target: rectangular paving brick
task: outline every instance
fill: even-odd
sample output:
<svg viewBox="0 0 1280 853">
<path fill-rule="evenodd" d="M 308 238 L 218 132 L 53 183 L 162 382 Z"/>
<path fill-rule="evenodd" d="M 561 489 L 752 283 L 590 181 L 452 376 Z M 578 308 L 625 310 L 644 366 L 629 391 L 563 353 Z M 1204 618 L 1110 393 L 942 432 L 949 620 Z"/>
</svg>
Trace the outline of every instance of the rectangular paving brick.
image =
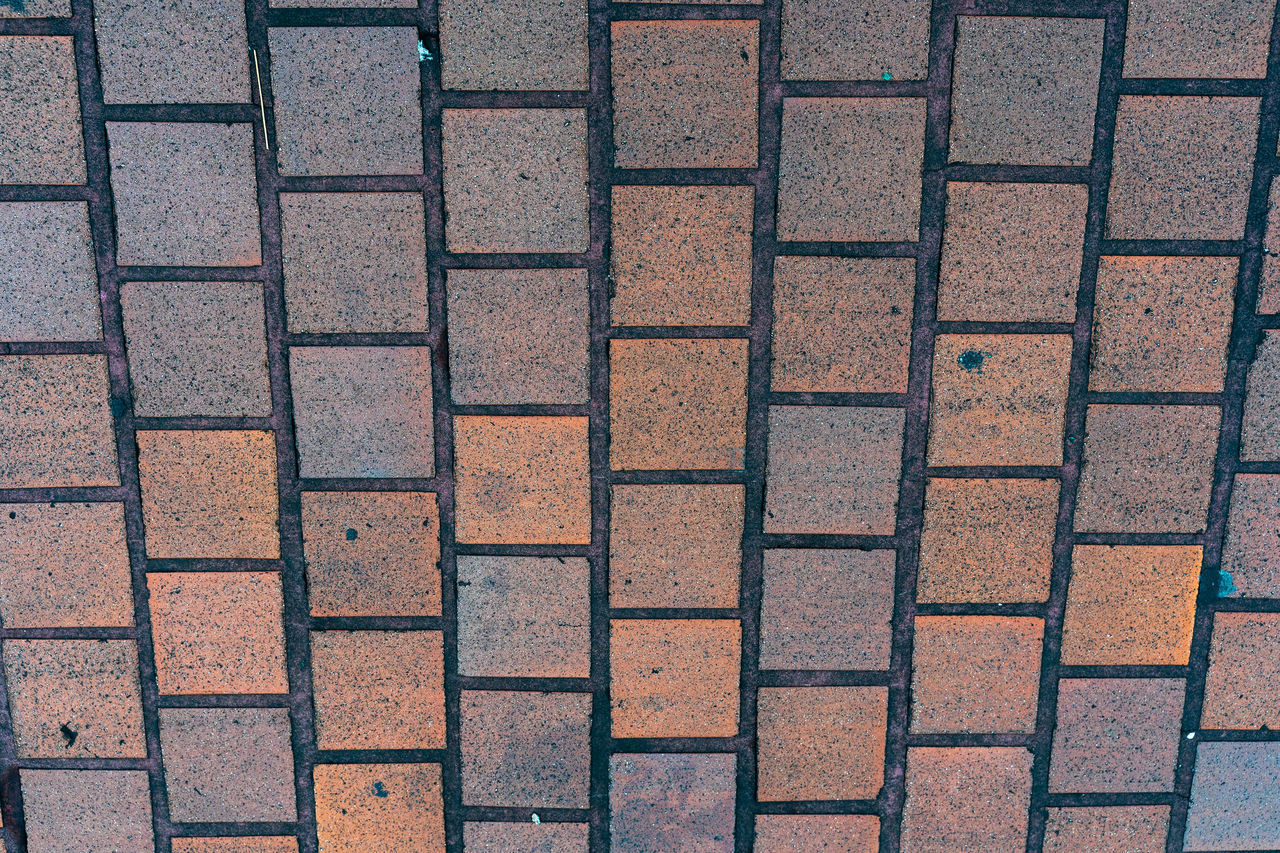
<svg viewBox="0 0 1280 853">
<path fill-rule="evenodd" d="M 87 180 L 77 79 L 71 38 L 60 36 L 7 36 L 0 36 L 0 125 L 7 129 L 0 139 L 0 184 L 84 184 Z M 17 12 L 25 5 L 19 0 Z M 44 11 L 54 11 L 41 3 Z"/>
<path fill-rule="evenodd" d="M 905 853 L 948 853 L 959 850 L 1017 850 L 1024 846 L 1031 791 L 1031 752 L 1021 747 L 911 747 L 906 752 L 906 801 L 903 812 L 901 848 Z"/>
<path fill-rule="evenodd" d="M 586 853 L 589 849 L 587 824 L 562 822 L 523 823 L 467 821 L 463 827 L 464 849 L 529 851 L 529 853 Z"/>
<path fill-rule="evenodd" d="M 588 88 L 587 0 L 560 0 L 479 2 L 475 0 L 445 0 L 439 3 L 442 86 L 447 89 L 480 90 L 584 90 Z"/>
<path fill-rule="evenodd" d="M 0 268 L 0 297 L 6 309 L 0 315 L 0 338 L 6 341 L 86 341 L 102 339 L 99 298 L 87 206 L 84 202 L 0 202 L 0 255 L 7 261 Z"/>
<path fill-rule="evenodd" d="M 22 769 L 20 775 L 27 848 L 32 853 L 69 853 L 88 850 L 109 850 L 113 853 L 154 853 L 154 839 L 148 773 L 137 770 Z"/>
<path fill-rule="evenodd" d="M 1257 461 L 1268 461 L 1280 459 L 1280 407 L 1277 403 L 1277 394 L 1280 390 L 1276 370 L 1280 363 L 1280 335 L 1270 331 L 1262 331 L 1248 371 L 1241 432 L 1240 456 L 1242 460 Z"/>
<path fill-rule="evenodd" d="M 823 853 L 827 851 L 844 851 L 848 853 L 875 853 L 879 850 L 880 820 L 872 815 L 811 815 L 763 814 L 757 816 L 755 822 L 755 850 L 759 853 Z"/>
<path fill-rule="evenodd" d="M 735 762 L 733 754 L 711 753 L 621 754 L 610 757 L 610 834 L 614 848 L 639 853 L 661 853 L 682 848 L 715 853 L 729 853 L 735 849 Z"/>
<path fill-rule="evenodd" d="M 1234 477 L 1220 566 L 1219 595 L 1270 598 L 1280 597 L 1280 526 L 1277 522 L 1280 512 L 1280 476 L 1269 474 L 1241 474 Z"/>
<path fill-rule="evenodd" d="M 1166 848 L 1170 809 L 1166 806 L 1102 806 L 1054 808 L 1048 810 L 1043 850 L 1047 853 L 1073 853 L 1080 850 L 1090 850 L 1099 853 L 1163 853 Z"/>
<path fill-rule="evenodd" d="M 793 80 L 919 80 L 926 76 L 929 44 L 930 0 L 786 0 L 782 4 L 781 49 L 781 77 Z"/>
<path fill-rule="evenodd" d="M 173 837 L 171 844 L 172 853 L 298 853 L 297 839 L 291 836 L 240 836 L 223 838 L 207 837 Z"/>
<path fill-rule="evenodd" d="M 1124 57 L 1125 77 L 1218 78 L 1264 78 L 1275 3 L 1265 0 L 1129 0 Z"/>
<path fill-rule="evenodd" d="M 1273 806 L 1280 794 L 1280 742 L 1258 742 L 1254 743 L 1203 743 L 1198 747 L 1183 849 L 1190 851 L 1231 850 L 1259 850 L 1280 847 L 1280 814 Z"/>
<path fill-rule="evenodd" d="M 419 850 L 425 853 L 442 853 L 445 849 L 441 765 L 428 763 L 319 764 L 313 771 L 319 844 L 328 853 L 365 853 L 369 848 L 391 850 Z"/>
<path fill-rule="evenodd" d="M 1280 699 L 1273 688 L 1280 678 L 1280 658 L 1273 652 L 1280 644 L 1280 613 L 1221 612 L 1213 615 L 1213 627 L 1200 726 L 1209 729 L 1259 729 L 1272 730 L 1280 728 Z"/>
</svg>

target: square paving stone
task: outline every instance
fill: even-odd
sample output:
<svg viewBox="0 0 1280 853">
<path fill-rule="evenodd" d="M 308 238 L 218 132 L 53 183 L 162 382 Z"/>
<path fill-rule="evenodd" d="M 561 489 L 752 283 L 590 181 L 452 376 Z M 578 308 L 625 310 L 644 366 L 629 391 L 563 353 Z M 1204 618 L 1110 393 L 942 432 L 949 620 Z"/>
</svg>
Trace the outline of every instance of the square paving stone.
<svg viewBox="0 0 1280 853">
<path fill-rule="evenodd" d="M 440 631 L 312 631 L 311 646 L 317 748 L 322 749 L 438 749 L 445 747 L 443 641 Z"/>
<path fill-rule="evenodd" d="M 421 174 L 423 167 L 421 96 L 417 32 L 411 27 L 273 27 L 268 30 L 277 153 L 281 175 L 340 175 Z"/>
<path fill-rule="evenodd" d="M 441 614 L 440 521 L 436 494 L 423 492 L 303 492 L 301 496 L 302 532 L 311 614 L 315 616 L 437 616 Z"/>
<path fill-rule="evenodd" d="M 86 202 L 0 202 L 0 256 L 6 260 L 0 268 L 0 302 L 6 306 L 0 315 L 0 339 L 7 341 L 96 341 L 102 338 L 96 270 Z"/>
<path fill-rule="evenodd" d="M 720 753 L 622 754 L 610 757 L 610 832 L 613 848 L 631 853 L 669 853 L 674 850 L 695 850 L 701 853 L 731 853 L 734 849 L 736 779 L 734 754 Z"/>
<path fill-rule="evenodd" d="M 378 478 L 429 477 L 436 471 L 432 395 L 432 355 L 429 346 L 383 346 L 379 347 L 292 347 L 289 354 L 300 477 Z"/>
<path fill-rule="evenodd" d="M 159 711 L 161 747 L 164 755 L 165 782 L 171 818 L 176 821 L 206 822 L 215 821 L 291 821 L 296 819 L 294 768 L 289 713 L 285 708 L 164 708 Z"/>
<path fill-rule="evenodd" d="M 1265 461 L 1280 460 L 1280 372 L 1280 334 L 1267 330 L 1262 331 L 1247 374 L 1241 438 L 1240 459 L 1250 461 Z"/>
<path fill-rule="evenodd" d="M 419 193 L 282 193 L 280 197 L 283 273 L 289 332 L 303 333 L 425 332 L 428 328 L 428 296 L 424 206 Z"/>
<path fill-rule="evenodd" d="M 1183 848 L 1188 851 L 1261 850 L 1280 847 L 1280 813 L 1274 806 L 1280 796 L 1280 742 L 1223 742 L 1219 743 L 1202 743 L 1198 746 Z"/>
<path fill-rule="evenodd" d="M 949 853 L 953 851 L 1002 850 L 1021 850 L 1025 843 L 1031 794 L 1031 752 L 1023 747 L 913 747 L 908 749 L 906 763 L 906 800 L 903 813 L 901 849 L 904 853 Z"/>
<path fill-rule="evenodd" d="M 615 607 L 738 607 L 743 533 L 744 489 L 741 485 L 719 484 L 683 484 L 637 485 L 617 484 L 611 490 L 609 557 L 610 604 Z"/>
<path fill-rule="evenodd" d="M 852 259 L 817 257 L 777 257 L 774 268 L 771 387 L 779 392 L 906 393 L 907 387 L 915 277 L 915 260 L 903 258 Z"/>
<path fill-rule="evenodd" d="M 124 265 L 163 266 L 255 266 L 261 263 L 261 243 L 252 128 L 250 124 L 107 122 L 107 131 L 117 236 L 117 263 Z"/>
<path fill-rule="evenodd" d="M 788 80 L 921 80 L 926 77 L 929 44 L 930 4 L 927 0 L 786 0 L 782 4 L 781 39 L 781 77 Z"/>
<path fill-rule="evenodd" d="M 928 457 L 929 465 L 1059 465 L 1062 461 L 1066 405 L 1072 348 L 1070 335 L 939 335 L 935 340 Z"/>
<path fill-rule="evenodd" d="M 1100 853 L 1165 853 L 1170 811 L 1169 806 L 1101 806 L 1086 807 L 1049 808 L 1043 848 L 1044 853 L 1077 853 L 1083 849 Z"/>
<path fill-rule="evenodd" d="M 755 853 L 879 853 L 880 820 L 874 815 L 776 814 L 759 814 L 755 820 Z"/>
<path fill-rule="evenodd" d="M 11 488 L 118 485 L 120 480 L 110 399 L 106 357 L 99 355 L 50 355 L 16 356 L 0 356 L 0 487 Z"/>
<path fill-rule="evenodd" d="M 1120 96 L 1116 120 L 1113 168 L 1107 206 L 1106 237 L 1121 239 L 1210 239 L 1233 240 L 1243 237 L 1256 148 L 1260 101 L 1256 97 Z"/>
<path fill-rule="evenodd" d="M 1272 20 L 1276 5 L 1266 0 L 1129 0 L 1124 51 L 1124 77 L 1145 78 L 1265 78 Z"/>
<path fill-rule="evenodd" d="M 738 733 L 741 625 L 737 620 L 715 619 L 612 619 L 610 627 L 610 663 L 612 718 L 613 737 L 732 737 Z"/>
<path fill-rule="evenodd" d="M 1239 473 L 1234 476 L 1220 568 L 1219 595 L 1267 598 L 1280 598 L 1280 475 Z"/>
<path fill-rule="evenodd" d="M 153 558 L 276 558 L 280 556 L 275 433 L 255 430 L 166 430 L 137 432 L 138 460 L 147 555 Z"/>
<path fill-rule="evenodd" d="M 134 625 L 134 610 L 123 503 L 38 503 L 0 504 L 0 562 L 6 569 L 0 573 L 0 620 L 6 628 L 126 627 Z"/>
<path fill-rule="evenodd" d="M 0 126 L 6 130 L 0 138 L 0 184 L 84 184 L 87 180 L 77 77 L 71 36 L 0 36 Z M 37 0 L 45 11 L 57 13 L 41 0 Z"/>
<path fill-rule="evenodd" d="M 619 186 L 612 187 L 610 272 L 612 277 L 610 305 L 612 323 L 626 326 L 747 325 L 750 316 L 752 271 L 753 189 L 748 186 Z"/>
<path fill-rule="evenodd" d="M 1268 200 L 1263 245 L 1262 270 L 1257 292 L 1256 313 L 1269 314 L 1280 312 L 1280 181 L 1272 179 Z"/>
<path fill-rule="evenodd" d="M 764 522 L 765 533 L 827 533 L 892 535 L 895 529 L 899 474 L 905 413 L 903 409 L 887 408 L 814 406 L 779 406 L 770 408 Z"/>
<path fill-rule="evenodd" d="M 588 402 L 590 318 L 587 269 L 458 270 L 450 269 L 446 279 L 450 384 L 453 401 L 464 404 L 543 404 Z"/>
<path fill-rule="evenodd" d="M 250 56 L 247 42 L 244 4 L 231 0 L 166 0 L 162 3 L 137 4 L 124 0 L 102 0 L 94 4 L 94 23 L 104 99 L 107 104 L 138 103 L 246 103 L 250 101 Z"/>
<path fill-rule="evenodd" d="M 462 799 L 466 805 L 547 808 L 588 808 L 591 756 L 591 693 L 491 691 L 467 690 L 461 694 L 461 723 Z"/>
<path fill-rule="evenodd" d="M 584 252 L 590 246 L 586 114 L 583 109 L 446 109 L 443 113 L 443 192 L 446 212 L 445 237 L 449 252 Z"/>
<path fill-rule="evenodd" d="M 272 405 L 268 371 L 262 284 L 255 282 L 127 282 L 121 286 L 120 295 L 136 416 L 270 416 Z"/>
<path fill-rule="evenodd" d="M 757 161 L 758 48 L 759 23 L 745 20 L 684 20 L 676 21 L 617 21 L 611 24 L 611 60 L 614 119 L 615 166 L 622 168 L 698 168 L 721 167 L 755 168 Z"/>
<path fill-rule="evenodd" d="M 957 23 L 950 134 L 950 159 L 957 162 L 1032 165 L 1087 166 L 1091 159 L 1096 104 L 1102 57 L 1104 21 L 1100 18 L 961 16 Z"/>
<path fill-rule="evenodd" d="M 1080 278 L 1088 197 L 1087 185 L 1056 184 L 951 182 L 947 184 L 946 215 L 938 284 L 938 319 L 950 321 L 1014 321 L 1071 322 L 1076 316 L 1076 296 Z"/>
<path fill-rule="evenodd" d="M 591 658 L 590 613 L 590 567 L 585 557 L 459 556 L 457 562 L 458 671 L 465 676 L 568 678 L 589 678 Z"/>
<path fill-rule="evenodd" d="M 1280 697 L 1274 687 L 1280 680 L 1280 658 L 1272 652 L 1280 643 L 1280 613 L 1216 612 L 1214 616 L 1209 663 L 1205 686 L 1200 726 L 1207 729 L 1259 729 L 1274 730 L 1280 727 Z"/>
<path fill-rule="evenodd" d="M 160 694 L 206 695 L 211 694 L 283 694 L 289 692 L 285 658 L 282 585 L 279 572 L 164 572 L 147 574 L 151 612 L 157 682 Z"/>
<path fill-rule="evenodd" d="M 320 847 L 327 853 L 366 853 L 371 850 L 412 850 L 427 853 L 443 853 L 445 845 L 443 797 L 440 764 L 319 764 L 314 769 L 317 829 Z"/>
<path fill-rule="evenodd" d="M 1114 678 L 1110 679 L 1064 679 L 1059 683 L 1058 706 L 1049 775 L 1049 789 L 1054 792 L 1106 793 L 1172 792 L 1186 683 L 1182 679 Z"/>
<path fill-rule="evenodd" d="M 586 90 L 588 86 L 588 28 L 586 0 L 485 0 L 445 0 L 439 3 L 441 82 L 444 89 L 481 90 Z"/>
<path fill-rule="evenodd" d="M 783 103 L 777 208 L 777 236 L 780 241 L 913 241 L 918 238 L 925 121 L 925 98 L 786 98 Z"/>
<path fill-rule="evenodd" d="M 760 618 L 760 668 L 765 669 L 794 670 L 885 670 L 889 667 L 894 594 L 895 552 L 888 550 L 868 550 L 802 549 L 773 549 L 764 551 L 763 590 Z"/>
<path fill-rule="evenodd" d="M 830 686 L 818 687 L 761 688 L 758 695 L 758 798 L 765 801 L 875 799 L 884 781 L 885 728 L 887 723 L 888 688 L 873 686 Z"/>
<path fill-rule="evenodd" d="M 147 750 L 145 741 L 136 644 L 131 640 L 35 640 L 13 639 L 4 642 L 4 668 L 18 758 L 146 758 Z"/>
<path fill-rule="evenodd" d="M 1066 665 L 1186 665 L 1189 656 L 1202 554 L 1201 546 L 1105 545 L 1076 544 L 1073 549 L 1071 579 L 1068 589 L 1060 661 Z"/>
<path fill-rule="evenodd" d="M 493 416 L 458 416 L 454 417 L 456 529 L 458 543 L 529 544 L 590 544 L 591 535 L 590 485 L 587 417 Z"/>
<path fill-rule="evenodd" d="M 610 341 L 610 389 L 611 465 L 614 470 L 742 469 L 745 457 L 746 399 L 748 341 L 744 339 L 648 339 Z"/>
<path fill-rule="evenodd" d="M 140 770 L 51 770 L 21 769 L 20 774 L 27 849 L 33 853 L 84 853 L 88 851 L 110 851 L 114 853 L 154 853 L 154 841 L 148 773 Z"/>
<path fill-rule="evenodd" d="M 1215 406 L 1090 405 L 1087 412 L 1083 470 L 1080 478 L 1074 522 L 1077 531 L 1139 533 L 1174 532 L 1197 533 L 1206 527 L 1221 411 Z"/>
</svg>

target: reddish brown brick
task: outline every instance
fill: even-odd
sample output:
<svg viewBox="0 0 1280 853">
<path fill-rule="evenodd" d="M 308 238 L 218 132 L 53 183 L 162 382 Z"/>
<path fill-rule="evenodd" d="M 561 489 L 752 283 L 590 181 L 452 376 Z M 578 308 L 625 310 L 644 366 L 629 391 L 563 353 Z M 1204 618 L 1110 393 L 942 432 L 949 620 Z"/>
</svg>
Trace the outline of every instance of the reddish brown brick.
<svg viewBox="0 0 1280 853">
<path fill-rule="evenodd" d="M 962 603 L 980 602 L 988 603 L 1043 602 L 1048 599 L 1059 498 L 1059 480 L 930 478 L 927 483 L 916 592 L 919 602 Z"/>
<path fill-rule="evenodd" d="M 320 847 L 327 853 L 365 853 L 370 850 L 412 850 L 424 853 L 445 853 L 441 768 L 439 764 L 320 764 L 315 767 L 314 776 L 317 827 Z"/>
<path fill-rule="evenodd" d="M 1061 662 L 1067 665 L 1184 665 L 1188 663 L 1202 553 L 1201 546 L 1098 545 L 1076 544 L 1073 549 L 1072 568 L 1063 627 Z"/>
<path fill-rule="evenodd" d="M 1116 118 L 1113 172 L 1108 196 L 1106 237 L 1122 239 L 1239 239 L 1243 236 L 1257 140 L 1259 100 L 1255 98 L 1121 95 Z"/>
<path fill-rule="evenodd" d="M 97 280 L 86 202 L 0 202 L 0 255 L 7 259 L 0 271 L 0 298 L 6 308 L 0 315 L 0 339 L 7 341 L 85 341 L 102 339 Z"/>
<path fill-rule="evenodd" d="M 171 847 L 172 853 L 297 853 L 298 847 L 296 838 L 289 836 L 238 836 L 221 838 L 209 837 L 173 837 Z"/>
<path fill-rule="evenodd" d="M 178 821 L 291 821 L 296 819 L 294 770 L 289 713 L 285 708 L 163 708 L 159 711 L 161 746 L 164 755 L 165 783 L 171 819 Z"/>
<path fill-rule="evenodd" d="M 133 626 L 134 616 L 129 559 L 127 550 L 123 504 L 117 503 L 0 504 L 0 563 L 6 568 L 0 574 L 0 620 L 6 628 L 46 627 L 51 628 Z"/>
<path fill-rule="evenodd" d="M 275 436 L 271 431 L 193 430 L 138 431 L 138 461 L 148 557 L 279 558 L 278 508 Z"/>
<path fill-rule="evenodd" d="M 1261 314 L 1280 313 L 1280 182 L 1273 179 L 1269 194 L 1263 246 L 1262 268 L 1257 295 L 1256 312 Z"/>
<path fill-rule="evenodd" d="M 99 355 L 52 355 L 20 356 L 0 355 L 0 487 L 103 486 L 120 484 L 109 395 L 106 357 Z"/>
<path fill-rule="evenodd" d="M 611 619 L 610 659 L 612 727 L 613 737 L 731 737 L 738 733 L 740 640 L 742 628 L 737 620 L 711 619 Z"/>
<path fill-rule="evenodd" d="M 538 544 L 589 544 L 591 528 L 587 417 L 526 417 L 454 416 L 456 536 L 459 543 Z"/>
<path fill-rule="evenodd" d="M 457 565 L 458 670 L 468 676 L 533 677 L 590 677 L 590 565 L 582 557 L 458 556 Z"/>
<path fill-rule="evenodd" d="M 469 822 L 464 823 L 464 849 L 474 850 L 511 851 L 515 853 L 587 853 L 589 848 L 588 839 L 589 826 L 583 823 L 543 822 L 539 824 L 500 822 Z"/>
<path fill-rule="evenodd" d="M 1146 78 L 1265 78 L 1274 4 L 1261 0 L 1130 0 L 1124 49 L 1124 76 Z"/>
<path fill-rule="evenodd" d="M 10 640 L 4 642 L 4 667 L 17 756 L 23 758 L 146 758 L 147 750 L 144 736 L 136 645 L 132 640 Z"/>
<path fill-rule="evenodd" d="M 1063 457 L 1063 434 L 1072 345 L 1070 335 L 939 335 L 935 341 L 928 461 L 932 465 L 1060 465 Z"/>
<path fill-rule="evenodd" d="M 447 274 L 449 363 L 450 384 L 453 401 L 465 404 L 540 404 L 588 402 L 590 321 L 587 269 L 524 269 L 520 270 L 449 270 Z"/>
<path fill-rule="evenodd" d="M 250 101 L 250 56 L 247 43 L 244 5 L 231 0 L 208 2 L 180 2 L 146 7 L 123 0 L 106 0 L 94 4 L 93 12 L 98 60 L 105 103 L 246 103 Z"/>
<path fill-rule="evenodd" d="M 741 485 L 673 484 L 665 485 L 613 485 L 611 492 L 609 556 L 610 604 L 615 607 L 737 607 L 739 599 L 739 579 L 742 557 L 744 490 Z"/>
<path fill-rule="evenodd" d="M 925 108 L 924 98 L 786 98 L 783 103 L 777 210 L 777 235 L 780 240 L 913 241 L 918 237 Z"/>
<path fill-rule="evenodd" d="M 1217 407 L 1196 406 L 1089 405 L 1087 413 L 1083 471 L 1080 478 L 1074 522 L 1075 530 L 1106 532 L 1199 532 L 1205 530 L 1221 412 Z"/>
<path fill-rule="evenodd" d="M 1280 510 L 1280 476 L 1272 474 L 1250 474 L 1236 473 L 1232 487 L 1226 533 L 1221 557 L 1219 595 L 1271 598 L 1280 597 Z"/>
<path fill-rule="evenodd" d="M 439 517 L 436 494 L 421 492 L 303 492 L 301 498 L 302 530 L 311 614 L 317 616 L 438 616 L 441 612 Z"/>
<path fill-rule="evenodd" d="M 463 691 L 461 701 L 462 798 L 466 805 L 549 808 L 587 808 L 591 758 L 590 740 L 592 697 L 591 693 L 539 693 L 504 691 Z"/>
<path fill-rule="evenodd" d="M 950 132 L 950 157 L 954 162 L 1084 166 L 1090 163 L 1098 85 L 1102 57 L 1104 20 L 1097 18 L 960 16 L 957 24 Z"/>
<path fill-rule="evenodd" d="M 161 694 L 264 693 L 288 693 L 282 618 L 282 588 L 279 574 L 266 572 L 175 572 L 147 574 L 158 687 Z"/>
<path fill-rule="evenodd" d="M 860 259 L 816 257 L 778 257 L 774 269 L 774 308 L 771 385 L 777 391 L 874 393 L 906 393 L 916 262 L 906 258 Z"/>
<path fill-rule="evenodd" d="M 1280 791 L 1280 742 L 1243 742 L 1239 743 L 1202 743 L 1198 747 L 1183 849 L 1190 851 L 1229 850 L 1262 850 L 1280 847 L 1280 814 L 1275 807 Z"/>
<path fill-rule="evenodd" d="M 760 617 L 760 667 L 764 669 L 814 670 L 837 669 L 887 669 L 889 665 L 894 594 L 895 553 L 891 551 L 834 550 L 805 548 L 764 551 L 763 590 Z"/>
<path fill-rule="evenodd" d="M 892 535 L 895 528 L 904 417 L 903 409 L 817 406 L 779 406 L 770 408 L 764 523 L 765 533 L 832 533 Z"/>
<path fill-rule="evenodd" d="M 78 89 L 72 39 L 68 36 L 27 36 L 0 36 L 0 125 L 7 129 L 0 141 L 0 184 L 85 184 L 86 172 Z"/>
<path fill-rule="evenodd" d="M 154 853 L 154 842 L 148 774 L 140 770 L 40 770 L 23 768 L 20 772 L 27 849 L 33 853 L 71 853 L 75 851 L 101 850 L 116 853 Z"/>
<path fill-rule="evenodd" d="M 758 797 L 761 801 L 875 799 L 884 780 L 884 757 L 888 694 L 887 687 L 838 687 L 761 688 L 758 695 Z"/>
<path fill-rule="evenodd" d="M 1206 680 L 1200 726 L 1209 729 L 1280 729 L 1280 699 L 1274 687 L 1280 681 L 1280 660 L 1273 652 L 1280 643 L 1280 613 L 1219 612 L 1214 614 L 1209 664 Z"/>
<path fill-rule="evenodd" d="M 587 182 L 586 119 L 584 109 L 448 109 L 443 111 L 443 190 L 446 211 L 446 244 L 452 252 L 583 252 L 589 247 L 589 228 Z"/>
<path fill-rule="evenodd" d="M 913 747 L 908 750 L 906 765 L 906 800 L 903 815 L 901 847 L 903 853 L 950 853 L 961 850 L 1019 850 L 1025 845 L 1028 809 L 1030 805 L 1032 753 L 1021 747 L 985 747 L 965 748 Z"/>
<path fill-rule="evenodd" d="M 754 168 L 757 163 L 757 105 L 759 24 L 755 21 L 682 21 L 614 21 L 611 31 L 611 60 L 614 121 L 615 165 L 622 168 L 721 167 Z"/>
<path fill-rule="evenodd" d="M 445 746 L 444 702 L 442 634 L 437 631 L 312 631 L 311 636 L 313 682 L 317 746 L 321 749 L 439 749 Z"/>
<path fill-rule="evenodd" d="M 980 733 L 1029 732 L 1035 731 L 1044 623 L 1040 618 L 987 616 L 917 616 L 912 657 L 912 732 L 976 732 Z"/>
<path fill-rule="evenodd" d="M 755 853 L 878 853 L 880 828 L 878 817 L 871 815 L 813 815 L 761 814 L 755 819 Z"/>
<path fill-rule="evenodd" d="M 1104 257 L 1099 262 L 1091 351 L 1090 389 L 1101 391 L 1222 391 L 1233 311 L 1238 259 L 1231 257 Z"/>
<path fill-rule="evenodd" d="M 930 9 L 928 0 L 790 0 L 782 6 L 781 48 L 781 74 L 785 80 L 857 80 L 924 79 L 927 73 Z"/>
<path fill-rule="evenodd" d="M 731 853 L 734 849 L 735 799 L 735 756 L 727 753 L 695 753 L 623 754 L 610 756 L 610 832 L 613 848 L 631 853 L 667 853 L 674 850 L 696 850 L 702 853 Z"/>
<path fill-rule="evenodd" d="M 280 200 L 283 275 L 289 331 L 297 333 L 424 332 L 428 329 L 428 297 L 424 205 L 420 193 L 281 193 Z"/>
<path fill-rule="evenodd" d="M 439 26 L 442 86 L 447 89 L 480 90 L 586 90 L 588 86 L 587 0 L 559 0 L 480 2 L 476 0 L 445 0 L 439 4 Z"/>
<path fill-rule="evenodd" d="M 617 325 L 638 326 L 679 325 L 746 325 L 749 321 L 752 266 L 753 189 L 748 186 L 615 186 L 612 190 L 612 218 L 610 267 L 613 283 L 610 305 L 612 322 Z"/>
<path fill-rule="evenodd" d="M 289 354 L 300 477 L 429 477 L 435 472 L 432 386 L 432 355 L 429 346 L 383 346 L 379 347 L 292 347 Z"/>
<path fill-rule="evenodd" d="M 122 265 L 255 266 L 262 262 L 252 125 L 245 123 L 157 123 L 107 122 L 107 133 L 116 228 L 117 262 Z"/>
<path fill-rule="evenodd" d="M 422 128 L 417 32 L 411 27 L 273 27 L 268 30 L 270 48 L 276 148 L 281 175 L 345 175 L 420 174 L 423 170 Z"/>
<path fill-rule="evenodd" d="M 939 320 L 1072 322 L 1076 313 L 1076 293 L 1080 278 L 1089 189 L 1085 185 L 1012 183 L 952 183 L 947 184 L 946 218 L 938 283 L 938 316 Z"/>
<path fill-rule="evenodd" d="M 1086 850 L 1096 853 L 1164 853 L 1166 846 L 1170 810 L 1168 806 L 1103 806 L 1089 807 L 1049 808 L 1043 848 L 1044 853 L 1075 853 Z"/>
<path fill-rule="evenodd" d="M 1049 775 L 1050 791 L 1077 793 L 1172 792 L 1178 750 L 1185 685 L 1182 679 L 1119 678 L 1115 679 L 1063 679 L 1059 684 L 1057 713 Z"/>
<path fill-rule="evenodd" d="M 129 282 L 121 286 L 121 303 L 136 416 L 270 416 L 272 406 L 267 361 L 262 284 L 255 282 Z"/>
<path fill-rule="evenodd" d="M 1280 334 L 1263 330 L 1248 371 L 1241 434 L 1240 456 L 1243 461 L 1268 461 L 1280 459 L 1280 378 Z"/>
<path fill-rule="evenodd" d="M 610 341 L 610 390 L 611 466 L 616 470 L 643 469 L 741 469 L 744 463 L 748 342 L 744 339 L 649 339 Z"/>
</svg>

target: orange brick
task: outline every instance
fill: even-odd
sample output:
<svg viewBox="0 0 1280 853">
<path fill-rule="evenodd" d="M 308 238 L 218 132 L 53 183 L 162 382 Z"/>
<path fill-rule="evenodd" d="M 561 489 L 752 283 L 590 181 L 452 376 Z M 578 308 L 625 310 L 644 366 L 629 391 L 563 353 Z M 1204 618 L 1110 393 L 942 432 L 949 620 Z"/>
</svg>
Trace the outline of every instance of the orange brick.
<svg viewBox="0 0 1280 853">
<path fill-rule="evenodd" d="M 194 838 L 176 837 L 172 839 L 172 853 L 297 853 L 298 849 L 297 840 L 291 836 L 239 836 L 223 838 L 206 837 Z"/>
<path fill-rule="evenodd" d="M 314 769 L 317 826 L 320 849 L 327 853 L 367 853 L 372 850 L 412 850 L 416 853 L 445 853 L 441 767 L 436 764 L 319 764 Z"/>
<path fill-rule="evenodd" d="M 1166 806 L 1105 806 L 1092 807 L 1049 808 L 1045 834 L 1043 853 L 1078 853 L 1085 850 L 1095 853 L 1165 853 L 1170 809 Z"/>
<path fill-rule="evenodd" d="M 872 815 L 821 815 L 760 814 L 755 819 L 755 853 L 877 853 L 879 849 L 880 820 Z"/>
<path fill-rule="evenodd" d="M 758 798 L 765 801 L 875 799 L 884 781 L 884 757 L 888 694 L 887 687 L 837 687 L 762 688 L 758 695 Z"/>
<path fill-rule="evenodd" d="M 1275 687 L 1280 681 L 1280 658 L 1274 651 L 1280 647 L 1280 613 L 1217 612 L 1214 616 L 1210 655 L 1200 726 L 1209 729 L 1280 729 L 1280 697 Z"/>
<path fill-rule="evenodd" d="M 908 750 L 906 765 L 906 799 L 903 814 L 901 849 L 904 853 L 954 853 L 958 851 L 1011 851 L 1024 849 L 1030 803 L 1032 753 L 1023 747 L 985 747 L 963 748 L 913 747 Z"/>
</svg>

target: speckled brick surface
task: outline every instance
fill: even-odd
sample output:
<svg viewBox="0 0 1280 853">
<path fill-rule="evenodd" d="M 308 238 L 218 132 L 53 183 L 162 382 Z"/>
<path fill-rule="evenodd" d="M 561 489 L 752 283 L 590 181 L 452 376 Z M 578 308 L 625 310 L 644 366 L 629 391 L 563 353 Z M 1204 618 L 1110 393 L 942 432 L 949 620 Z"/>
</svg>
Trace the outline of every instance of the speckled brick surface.
<svg viewBox="0 0 1280 853">
<path fill-rule="evenodd" d="M 1232 853 L 1280 850 L 1280 26 L 1274 0 L 217 0 L 0 0 L 0 837 L 5 853 Z"/>
</svg>

